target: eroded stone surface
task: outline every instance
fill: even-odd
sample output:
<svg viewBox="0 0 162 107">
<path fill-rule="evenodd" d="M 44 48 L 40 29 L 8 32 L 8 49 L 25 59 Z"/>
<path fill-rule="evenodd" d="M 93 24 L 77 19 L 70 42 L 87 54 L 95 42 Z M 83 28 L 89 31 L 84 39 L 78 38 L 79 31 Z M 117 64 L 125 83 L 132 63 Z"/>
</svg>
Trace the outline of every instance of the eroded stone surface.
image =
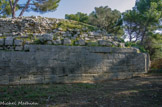
<svg viewBox="0 0 162 107">
<path fill-rule="evenodd" d="M 25 52 L 21 51 L 10 51 L 12 52 L 4 51 L 0 51 L 0 65 L 1 69 L 0 70 L 0 84 L 27 84 L 50 83 L 66 83 L 89 82 L 95 82 L 104 80 L 121 79 L 129 78 L 135 75 L 140 75 L 147 72 L 148 68 L 149 62 L 147 54 L 137 53 L 137 50 L 133 48 L 122 48 L 100 47 L 96 47 L 74 46 L 64 46 L 42 45 L 25 45 L 24 48 Z M 14 49 L 21 50 L 22 48 L 18 46 Z"/>
</svg>

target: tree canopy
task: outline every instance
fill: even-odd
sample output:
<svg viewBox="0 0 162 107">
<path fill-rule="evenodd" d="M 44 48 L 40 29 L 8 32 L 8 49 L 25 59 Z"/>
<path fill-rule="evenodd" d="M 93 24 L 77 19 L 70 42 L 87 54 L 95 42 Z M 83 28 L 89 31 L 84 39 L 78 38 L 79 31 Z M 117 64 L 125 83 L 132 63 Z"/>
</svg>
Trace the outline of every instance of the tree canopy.
<svg viewBox="0 0 162 107">
<path fill-rule="evenodd" d="M 162 17 L 162 1 L 156 0 L 139 0 L 141 1 L 137 2 L 133 10 L 130 10 L 124 13 L 123 12 L 123 17 L 125 28 L 125 30 L 129 36 L 130 41 L 132 41 L 132 39 L 135 39 L 135 41 L 140 40 L 141 40 L 141 44 L 143 43 L 145 38 L 147 38 L 148 33 L 152 32 L 152 33 L 159 29 L 161 27 L 160 22 L 160 21 Z"/>
<path fill-rule="evenodd" d="M 88 23 L 88 20 L 89 16 L 87 14 L 79 12 L 75 13 L 77 14 L 67 14 L 65 15 L 65 19 L 67 19 L 81 22 L 86 23 Z"/>
<path fill-rule="evenodd" d="M 89 23 L 98 27 L 106 30 L 109 34 L 120 35 L 120 36 L 124 34 L 123 30 L 121 25 L 122 25 L 121 15 L 120 11 L 116 10 L 113 10 L 107 6 L 103 7 L 102 5 L 101 7 L 97 7 L 96 6 L 95 11 L 92 12 L 89 16 Z"/>
<path fill-rule="evenodd" d="M 15 18 L 16 16 L 15 12 L 18 10 L 22 11 L 20 12 L 19 16 L 23 16 L 24 12 L 27 11 L 33 11 L 37 12 L 42 13 L 48 12 L 55 11 L 58 6 L 58 5 L 60 1 L 61 0 L 23 0 L 25 1 L 19 0 L 1 0 L 0 5 L 0 11 L 1 17 L 3 14 L 3 16 L 7 15 L 5 16 L 12 14 L 12 18 Z"/>
<path fill-rule="evenodd" d="M 9 2 L 5 0 L 1 0 L 0 3 L 0 17 L 8 17 L 6 16 L 11 15 L 11 9 L 9 5 Z"/>
<path fill-rule="evenodd" d="M 123 16 L 124 28 L 127 35 L 128 35 L 129 41 L 138 43 L 139 40 L 140 42 L 140 46 L 144 47 L 144 49 L 148 51 L 150 55 L 152 60 L 162 58 L 162 34 L 156 32 L 162 28 L 162 0 L 141 0 L 137 2 L 133 10 L 129 10 L 124 13 L 123 12 Z"/>
</svg>

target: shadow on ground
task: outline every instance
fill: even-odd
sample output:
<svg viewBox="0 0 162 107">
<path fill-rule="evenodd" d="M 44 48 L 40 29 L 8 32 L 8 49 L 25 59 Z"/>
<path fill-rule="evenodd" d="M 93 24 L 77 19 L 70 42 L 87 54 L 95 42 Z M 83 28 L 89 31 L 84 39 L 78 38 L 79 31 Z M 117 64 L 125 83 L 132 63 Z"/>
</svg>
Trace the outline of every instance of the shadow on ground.
<svg viewBox="0 0 162 107">
<path fill-rule="evenodd" d="M 0 86 L 0 99 L 7 102 L 8 101 L 24 101 L 35 102 L 39 103 L 39 106 L 58 107 L 158 107 L 162 106 L 162 74 L 161 74 L 157 76 L 147 75 L 147 76 L 130 79 L 114 81 L 106 81 L 101 83 L 93 84 L 56 84 L 36 85 L 32 85 L 12 86 Z"/>
</svg>

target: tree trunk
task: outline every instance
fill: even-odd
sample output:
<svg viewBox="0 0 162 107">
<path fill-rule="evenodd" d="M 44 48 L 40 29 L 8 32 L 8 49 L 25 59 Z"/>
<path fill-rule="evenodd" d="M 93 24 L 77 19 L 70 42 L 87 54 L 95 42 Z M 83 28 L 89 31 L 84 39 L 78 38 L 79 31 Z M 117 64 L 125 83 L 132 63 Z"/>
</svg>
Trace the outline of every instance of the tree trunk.
<svg viewBox="0 0 162 107">
<path fill-rule="evenodd" d="M 25 6 L 21 12 L 19 16 L 22 16 L 28 7 L 31 0 L 28 0 Z"/>
<path fill-rule="evenodd" d="M 19 0 L 15 0 L 15 2 L 13 4 L 11 0 L 9 0 L 9 3 L 11 8 L 12 14 L 12 18 L 15 18 L 16 17 L 15 13 L 16 9 L 16 6 Z"/>
<path fill-rule="evenodd" d="M 13 9 L 12 1 L 10 0 L 9 1 L 9 2 L 12 14 L 12 18 L 14 18 Z"/>
<path fill-rule="evenodd" d="M 140 44 L 143 45 L 143 43 L 146 31 L 146 28 L 144 28 L 144 32 L 143 30 L 141 41 Z"/>
</svg>

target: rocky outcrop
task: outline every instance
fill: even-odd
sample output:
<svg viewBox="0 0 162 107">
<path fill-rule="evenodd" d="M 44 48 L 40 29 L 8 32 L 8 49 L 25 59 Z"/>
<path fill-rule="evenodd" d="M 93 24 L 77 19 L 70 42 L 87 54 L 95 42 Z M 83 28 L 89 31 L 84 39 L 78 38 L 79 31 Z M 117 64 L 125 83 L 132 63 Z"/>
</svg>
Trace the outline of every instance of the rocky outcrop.
<svg viewBox="0 0 162 107">
<path fill-rule="evenodd" d="M 0 18 L 0 49 L 15 50 L 19 50 L 23 49 L 24 45 L 29 44 L 38 44 L 55 45 L 59 45 L 80 46 L 96 46 L 115 47 L 125 47 L 124 43 L 121 40 L 121 39 L 115 36 L 110 36 L 110 35 L 106 33 L 106 31 L 98 29 L 93 26 L 81 23 L 75 21 L 71 21 L 62 19 L 47 18 L 41 17 L 21 17 L 16 19 L 4 18 L 6 19 Z M 23 48 L 18 48 L 18 46 Z"/>
</svg>

